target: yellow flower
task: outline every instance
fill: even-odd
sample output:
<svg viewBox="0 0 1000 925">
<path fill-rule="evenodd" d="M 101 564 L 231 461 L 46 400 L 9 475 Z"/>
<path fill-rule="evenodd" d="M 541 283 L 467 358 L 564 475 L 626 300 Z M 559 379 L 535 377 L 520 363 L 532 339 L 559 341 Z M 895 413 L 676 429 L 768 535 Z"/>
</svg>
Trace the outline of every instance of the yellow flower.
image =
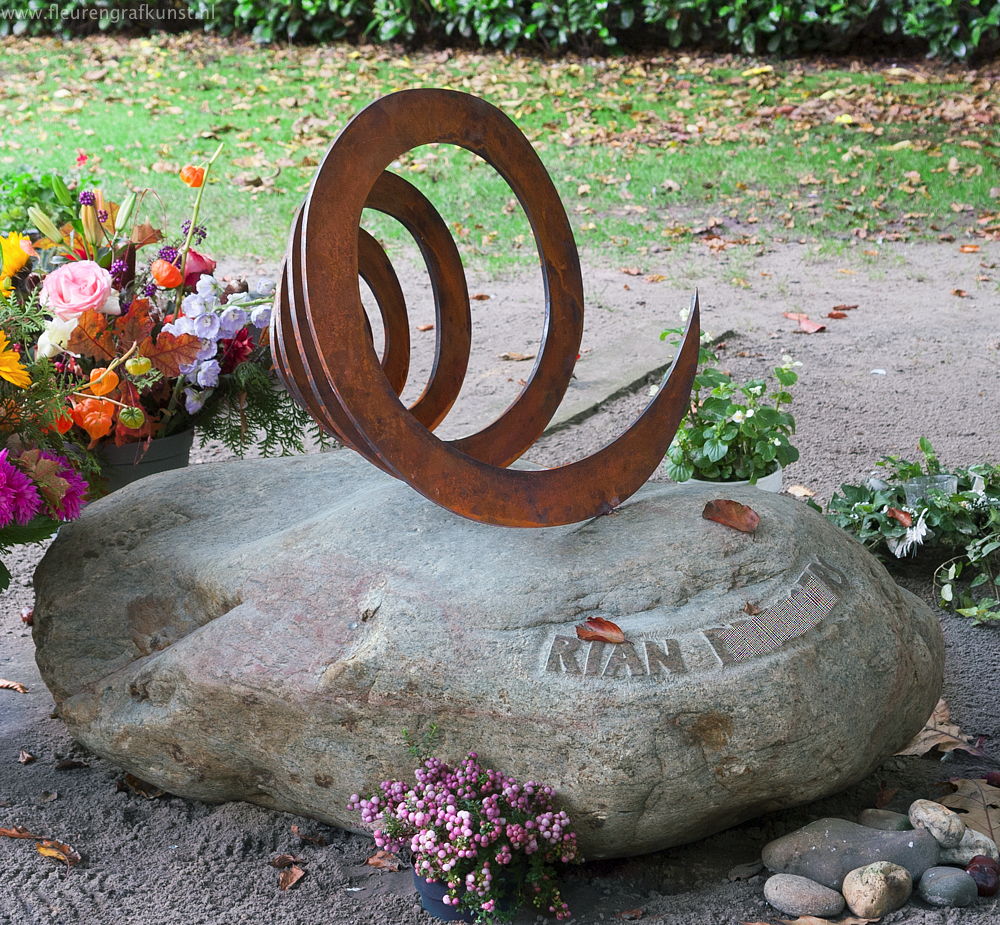
<svg viewBox="0 0 1000 925">
<path fill-rule="evenodd" d="M 16 232 L 11 232 L 5 237 L 0 237 L 0 250 L 2 250 L 2 269 L 0 269 L 0 278 L 5 279 L 15 276 L 27 263 L 30 258 L 30 251 L 24 248 L 25 243 L 30 249 L 30 239 Z"/>
<path fill-rule="evenodd" d="M 30 375 L 23 365 L 19 354 L 10 347 L 6 332 L 0 331 L 0 378 L 7 380 L 17 387 L 24 388 L 31 384 Z"/>
</svg>

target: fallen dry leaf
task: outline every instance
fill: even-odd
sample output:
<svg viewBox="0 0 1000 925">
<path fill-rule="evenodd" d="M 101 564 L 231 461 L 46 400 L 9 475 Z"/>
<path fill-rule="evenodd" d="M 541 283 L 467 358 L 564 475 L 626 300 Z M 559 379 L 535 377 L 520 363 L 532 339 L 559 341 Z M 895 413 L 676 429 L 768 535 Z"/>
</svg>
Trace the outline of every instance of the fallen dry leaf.
<svg viewBox="0 0 1000 925">
<path fill-rule="evenodd" d="M 621 273 L 631 276 L 637 276 L 642 275 L 642 270 L 637 266 L 619 267 Z"/>
<path fill-rule="evenodd" d="M 366 860 L 366 864 L 380 870 L 386 870 L 394 872 L 400 870 L 402 866 L 401 860 L 395 855 L 389 852 L 380 849 Z"/>
<path fill-rule="evenodd" d="M 481 301 L 489 300 L 491 297 L 490 295 L 483 293 L 474 294 L 470 297 L 472 300 Z"/>
<path fill-rule="evenodd" d="M 21 748 L 19 755 L 18 761 L 22 764 L 29 764 L 35 761 L 36 757 L 27 751 Z"/>
<path fill-rule="evenodd" d="M 857 304 L 840 304 L 833 306 L 832 311 L 845 312 L 857 309 L 860 306 Z"/>
<path fill-rule="evenodd" d="M 641 908 L 636 908 L 634 909 L 624 910 L 617 915 L 618 918 L 625 920 L 637 920 L 643 918 L 645 909 Z"/>
<path fill-rule="evenodd" d="M 967 291 L 958 288 L 951 290 L 951 295 L 961 298 L 966 298 L 968 295 Z"/>
<path fill-rule="evenodd" d="M 727 879 L 732 882 L 751 879 L 764 870 L 763 861 L 757 860 L 750 862 L 738 865 L 730 869 L 727 874 Z"/>
<path fill-rule="evenodd" d="M 116 782 L 116 791 L 121 792 L 126 790 L 150 800 L 158 798 L 165 795 L 165 791 L 128 773 L 127 773 Z"/>
<path fill-rule="evenodd" d="M 25 827 L 18 825 L 8 828 L 0 827 L 0 837 L 5 837 L 19 839 L 40 839 L 44 837 L 32 833 Z"/>
<path fill-rule="evenodd" d="M 19 682 L 11 681 L 0 678 L 0 689 L 9 689 L 24 694 L 28 692 L 27 687 Z"/>
<path fill-rule="evenodd" d="M 887 517 L 895 520 L 905 527 L 908 528 L 912 526 L 912 515 L 907 512 L 897 508 L 888 508 L 886 512 Z"/>
<path fill-rule="evenodd" d="M 962 253 L 978 253 L 980 250 L 980 246 L 977 244 L 964 244 L 960 246 L 959 251 Z"/>
<path fill-rule="evenodd" d="M 849 915 L 842 919 L 834 920 L 819 917 L 811 915 L 805 915 L 792 919 L 779 919 L 779 921 L 785 925 L 866 925 L 869 923 L 879 921 L 876 919 L 863 918 Z"/>
<path fill-rule="evenodd" d="M 786 490 L 788 494 L 798 498 L 807 498 L 815 496 L 816 492 L 804 485 L 797 484 L 791 486 Z"/>
<path fill-rule="evenodd" d="M 598 641 L 619 644 L 625 642 L 625 634 L 615 623 L 600 617 L 592 617 L 575 627 L 577 637 L 586 641 Z"/>
<path fill-rule="evenodd" d="M 58 791 L 50 791 L 44 790 L 39 796 L 37 802 L 42 803 L 52 802 L 58 799 L 59 795 Z"/>
<path fill-rule="evenodd" d="M 940 699 L 924 727 L 910 743 L 898 755 L 909 755 L 920 756 L 927 755 L 935 749 L 942 753 L 960 750 L 976 756 L 985 757 L 983 750 L 974 744 L 972 737 L 962 733 L 958 725 L 951 722 L 950 707 L 944 699 Z"/>
<path fill-rule="evenodd" d="M 290 854 L 285 853 L 277 856 L 268 862 L 271 866 L 280 870 L 289 867 L 302 861 L 303 859 Z"/>
<path fill-rule="evenodd" d="M 55 770 L 62 771 L 91 767 L 88 763 L 75 759 L 62 759 L 54 764 Z"/>
<path fill-rule="evenodd" d="M 803 313 L 785 312 L 784 317 L 798 322 L 799 331 L 810 334 L 826 330 L 826 326 L 810 319 L 807 314 Z"/>
<path fill-rule="evenodd" d="M 838 311 L 832 311 L 828 313 L 827 317 L 833 319 L 844 319 L 850 316 L 846 312 Z"/>
<path fill-rule="evenodd" d="M 22 608 L 20 614 L 22 622 L 29 626 L 33 626 L 33 608 Z"/>
<path fill-rule="evenodd" d="M 649 274 L 643 277 L 644 281 L 651 283 L 657 283 L 665 281 L 668 278 L 662 274 Z"/>
<path fill-rule="evenodd" d="M 713 521 L 745 533 L 754 533 L 758 526 L 760 521 L 759 515 L 751 508 L 736 501 L 725 499 L 715 499 L 707 503 L 703 511 L 702 517 L 707 520 Z"/>
<path fill-rule="evenodd" d="M 761 608 L 758 602 L 747 601 L 742 608 L 743 612 L 751 616 L 757 615 L 761 613 Z"/>
<path fill-rule="evenodd" d="M 51 839 L 42 839 L 37 846 L 38 852 L 44 856 L 60 862 L 65 863 L 67 867 L 72 867 L 79 863 L 81 858 L 78 852 L 70 845 Z"/>
<path fill-rule="evenodd" d="M 308 835 L 303 833 L 298 825 L 292 825 L 290 828 L 291 833 L 303 841 L 320 846 L 324 846 L 329 843 L 325 835 Z"/>
<path fill-rule="evenodd" d="M 417 330 L 420 332 L 424 332 L 429 331 L 434 329 L 434 324 L 422 324 L 417 326 Z"/>
<path fill-rule="evenodd" d="M 530 360 L 535 357 L 535 353 L 528 354 L 524 354 L 516 352 L 505 352 L 498 355 L 499 359 L 511 361 L 517 361 L 517 362 Z"/>
<path fill-rule="evenodd" d="M 297 883 L 305 874 L 304 869 L 295 865 L 289 867 L 280 871 L 278 881 L 279 888 L 284 891 L 289 889 Z"/>
<path fill-rule="evenodd" d="M 984 779 L 965 779 L 958 778 L 948 781 L 957 791 L 942 798 L 937 801 L 960 814 L 967 827 L 986 835 L 996 842 L 1000 836 L 1000 787 L 992 786 Z"/>
</svg>

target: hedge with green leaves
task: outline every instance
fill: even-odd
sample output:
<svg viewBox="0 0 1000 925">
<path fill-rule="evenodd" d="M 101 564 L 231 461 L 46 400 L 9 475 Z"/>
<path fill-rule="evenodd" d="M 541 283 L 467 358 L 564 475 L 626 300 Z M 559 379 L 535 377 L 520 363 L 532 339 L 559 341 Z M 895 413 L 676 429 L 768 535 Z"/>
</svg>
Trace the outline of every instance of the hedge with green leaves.
<svg viewBox="0 0 1000 925">
<path fill-rule="evenodd" d="M 402 0 L 171 0 L 0 0 L 0 34 L 54 34 L 68 36 L 103 31 L 144 32 L 197 27 L 223 34 L 244 33 L 261 42 L 293 40 L 318 41 L 349 38 L 416 43 L 440 42 L 509 49 L 519 46 L 598 51 L 615 47 L 686 46 L 780 55 L 822 51 L 837 52 L 861 47 L 921 49 L 933 57 L 963 60 L 1000 49 L 1000 0 L 622 0 Z"/>
</svg>

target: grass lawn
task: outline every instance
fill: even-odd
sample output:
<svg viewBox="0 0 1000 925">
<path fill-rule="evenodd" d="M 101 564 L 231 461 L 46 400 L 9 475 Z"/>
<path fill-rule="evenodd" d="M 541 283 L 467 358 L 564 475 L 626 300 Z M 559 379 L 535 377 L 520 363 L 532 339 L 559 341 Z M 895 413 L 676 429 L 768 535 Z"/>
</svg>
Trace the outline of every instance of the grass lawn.
<svg viewBox="0 0 1000 925">
<path fill-rule="evenodd" d="M 835 247 L 838 241 L 1000 237 L 1000 116 L 994 76 L 920 66 L 862 68 L 844 61 L 835 66 L 797 61 L 772 63 L 726 57 L 558 58 L 434 51 L 410 54 L 380 46 L 260 47 L 197 35 L 128 40 L 101 37 L 77 41 L 2 39 L 0 103 L 4 127 L 0 174 L 26 168 L 74 172 L 78 148 L 91 156 L 87 165 L 113 199 L 122 199 L 121 187 L 154 187 L 160 198 L 150 217 L 154 224 L 175 229 L 186 215 L 191 196 L 176 175 L 180 165 L 207 157 L 221 141 L 226 144 L 202 212 L 211 230 L 206 249 L 215 256 L 279 258 L 290 221 L 330 140 L 352 114 L 383 93 L 414 86 L 452 87 L 481 95 L 506 111 L 534 142 L 559 189 L 581 247 L 647 272 L 660 249 L 697 238 L 724 244 L 804 239 Z M 526 221 L 505 183 L 467 151 L 429 145 L 411 153 L 394 168 L 423 189 L 452 227 L 466 255 L 495 270 L 536 259 Z M 365 225 L 385 240 L 406 236 L 393 222 L 376 217 Z"/>
</svg>

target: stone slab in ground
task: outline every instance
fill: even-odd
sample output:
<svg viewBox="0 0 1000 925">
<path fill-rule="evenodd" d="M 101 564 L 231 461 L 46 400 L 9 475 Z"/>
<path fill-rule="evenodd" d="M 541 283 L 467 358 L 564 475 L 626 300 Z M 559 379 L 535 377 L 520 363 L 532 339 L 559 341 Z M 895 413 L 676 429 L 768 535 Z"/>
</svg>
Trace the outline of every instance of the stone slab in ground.
<svg viewBox="0 0 1000 925">
<path fill-rule="evenodd" d="M 899 587 L 864 549 L 803 504 L 746 487 L 725 494 L 754 505 L 763 523 L 751 536 L 702 519 L 702 508 L 719 490 L 650 485 L 612 515 L 569 527 L 515 531 L 472 523 L 439 508 L 345 450 L 319 456 L 211 465 L 151 477 L 91 506 L 78 522 L 65 526 L 36 573 L 35 633 L 39 666 L 72 733 L 93 750 L 172 793 L 207 800 L 243 799 L 350 827 L 347 797 L 412 769 L 400 733 L 439 725 L 443 755 L 476 749 L 486 761 L 520 777 L 545 780 L 561 791 L 589 857 L 637 854 L 695 839 L 766 811 L 815 799 L 862 778 L 920 729 L 940 690 L 943 648 L 936 619 L 925 605 Z M 596 614 L 617 622 L 629 637 L 626 646 L 582 643 L 573 625 Z"/>
</svg>

